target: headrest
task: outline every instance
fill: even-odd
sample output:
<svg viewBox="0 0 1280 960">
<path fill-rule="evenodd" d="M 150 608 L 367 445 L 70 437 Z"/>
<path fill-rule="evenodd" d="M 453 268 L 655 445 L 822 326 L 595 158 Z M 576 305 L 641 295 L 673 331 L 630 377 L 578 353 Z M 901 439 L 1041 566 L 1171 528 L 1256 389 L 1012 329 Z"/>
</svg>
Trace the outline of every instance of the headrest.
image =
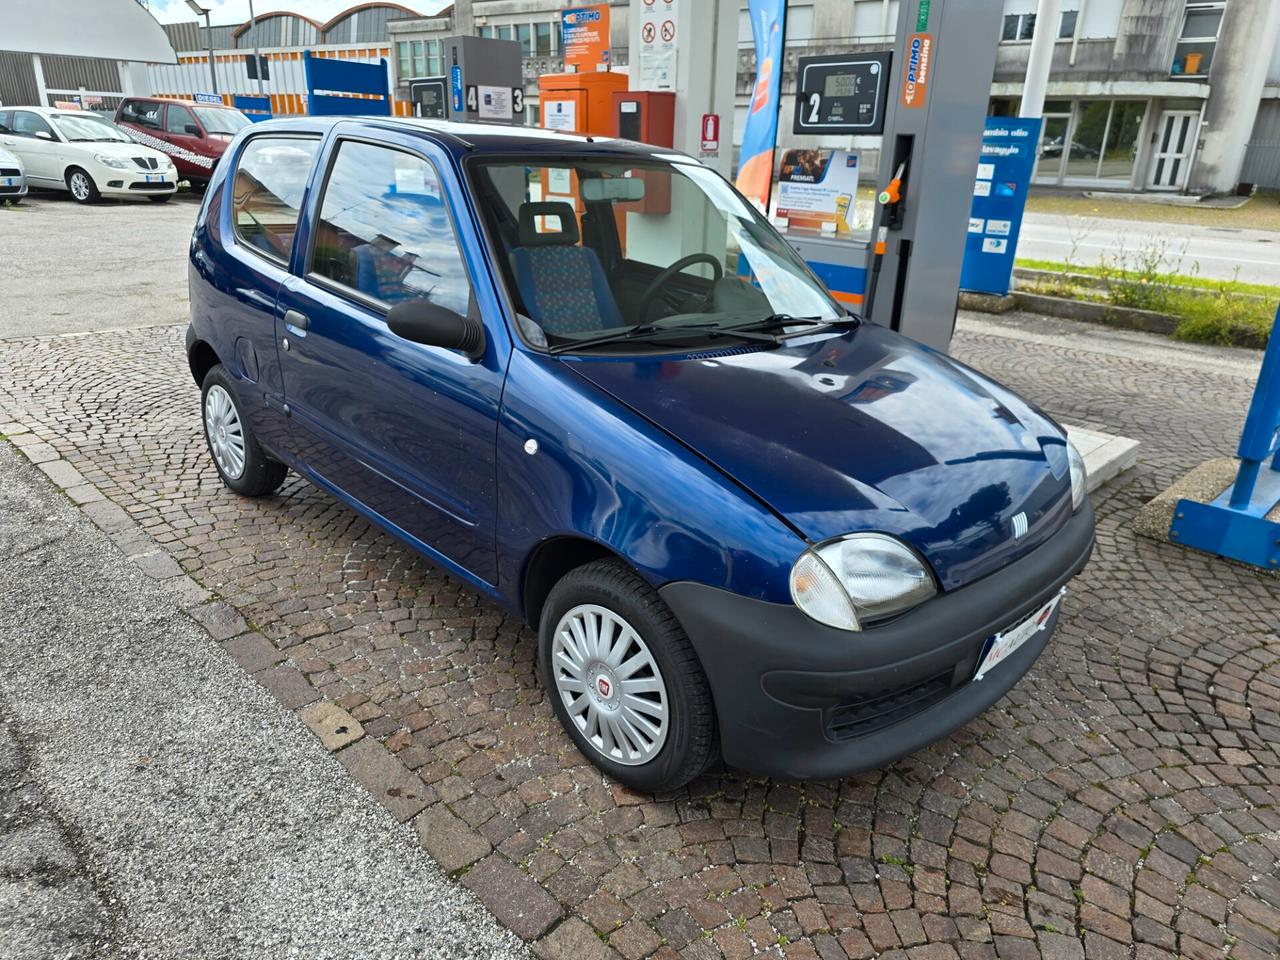
<svg viewBox="0 0 1280 960">
<path fill-rule="evenodd" d="M 580 238 L 576 215 L 573 206 L 569 203 L 561 201 L 546 201 L 544 202 L 525 202 L 519 209 L 519 221 L 518 230 L 520 246 L 559 245 L 569 245 L 576 244 Z M 536 219 L 539 217 L 556 217 L 559 222 L 558 229 L 538 232 Z"/>
</svg>

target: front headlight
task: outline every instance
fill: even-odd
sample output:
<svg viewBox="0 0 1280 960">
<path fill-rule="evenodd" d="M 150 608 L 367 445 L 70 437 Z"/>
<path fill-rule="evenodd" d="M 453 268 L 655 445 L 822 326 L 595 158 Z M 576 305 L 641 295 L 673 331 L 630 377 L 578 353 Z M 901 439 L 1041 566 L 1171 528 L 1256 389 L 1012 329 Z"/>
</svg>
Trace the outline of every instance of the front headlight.
<svg viewBox="0 0 1280 960">
<path fill-rule="evenodd" d="M 95 160 L 99 163 L 110 168 L 123 170 L 128 168 L 128 162 L 119 158 L 99 154 L 95 156 Z"/>
<path fill-rule="evenodd" d="M 173 169 L 175 166 L 172 160 L 167 156 L 163 156 L 161 162 L 161 166 L 166 169 Z"/>
<path fill-rule="evenodd" d="M 792 599 L 804 613 L 819 622 L 841 629 L 856 631 L 868 623 L 916 606 L 936 593 L 935 581 L 922 560 L 904 543 L 885 534 L 855 533 L 814 547 L 802 554 L 791 569 L 790 584 Z"/>
<path fill-rule="evenodd" d="M 1068 442 L 1067 447 L 1070 472 L 1073 511 L 1078 510 L 1083 503 L 1087 493 L 1087 472 L 1082 456 L 1072 443 Z"/>
</svg>

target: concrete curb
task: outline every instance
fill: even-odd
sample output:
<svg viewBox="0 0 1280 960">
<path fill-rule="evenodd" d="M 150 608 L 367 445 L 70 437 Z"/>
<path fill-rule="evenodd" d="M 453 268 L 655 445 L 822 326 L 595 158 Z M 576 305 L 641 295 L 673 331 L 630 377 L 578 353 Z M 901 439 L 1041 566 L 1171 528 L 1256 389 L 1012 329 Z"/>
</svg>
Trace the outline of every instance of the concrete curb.
<svg viewBox="0 0 1280 960">
<path fill-rule="evenodd" d="M 564 919 L 565 909 L 517 863 L 493 849 L 491 843 L 456 817 L 432 786 L 421 781 L 380 742 L 366 735 L 362 724 L 339 703 L 326 702 L 305 676 L 272 641 L 245 621 L 236 608 L 183 572 L 177 561 L 120 507 L 113 502 L 25 424 L 16 421 L 0 424 L 0 440 L 7 440 L 32 463 L 141 571 L 177 597 L 180 607 L 242 670 L 269 691 L 282 708 L 296 715 L 349 774 L 397 822 L 415 825 L 421 848 L 447 876 L 460 880 L 501 925 L 529 944 L 536 955 L 545 960 L 578 960 L 582 957 L 620 960 L 620 954 L 594 936 L 584 939 L 579 928 L 587 925 L 580 920 Z M 487 883 L 458 876 L 460 870 L 473 865 L 485 855 L 496 881 Z"/>
</svg>

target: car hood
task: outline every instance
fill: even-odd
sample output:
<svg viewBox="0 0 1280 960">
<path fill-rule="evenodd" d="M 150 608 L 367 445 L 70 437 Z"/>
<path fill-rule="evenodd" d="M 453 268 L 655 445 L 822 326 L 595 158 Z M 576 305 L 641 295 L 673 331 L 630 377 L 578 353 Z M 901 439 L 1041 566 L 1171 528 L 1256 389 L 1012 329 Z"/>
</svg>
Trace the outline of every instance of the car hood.
<svg viewBox="0 0 1280 960">
<path fill-rule="evenodd" d="M 0 164 L 7 166 L 15 166 L 21 169 L 24 168 L 24 164 L 20 157 L 4 148 L 0 146 Z"/>
<path fill-rule="evenodd" d="M 127 159 L 135 157 L 150 157 L 168 159 L 162 152 L 135 142 L 122 142 L 100 141 L 94 142 L 73 143 L 72 146 L 90 149 L 95 153 L 114 158 Z"/>
<path fill-rule="evenodd" d="M 1053 421 L 1014 394 L 951 359 L 882 328 L 867 324 L 839 335 L 821 334 L 790 341 L 775 349 L 735 347 L 688 357 L 577 357 L 566 360 L 574 371 L 668 432 L 764 501 L 807 539 L 817 542 L 854 531 L 882 531 L 902 537 L 928 560 L 944 589 L 953 589 L 1000 569 L 1043 542 L 1067 521 L 1071 513 L 1070 481 L 1064 434 Z"/>
</svg>

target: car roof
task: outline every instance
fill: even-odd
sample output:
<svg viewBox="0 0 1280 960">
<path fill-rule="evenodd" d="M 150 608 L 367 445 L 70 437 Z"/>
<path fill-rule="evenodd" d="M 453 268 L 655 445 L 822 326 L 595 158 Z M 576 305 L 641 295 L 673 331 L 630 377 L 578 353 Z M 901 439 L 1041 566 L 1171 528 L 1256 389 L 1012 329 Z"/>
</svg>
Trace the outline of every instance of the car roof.
<svg viewBox="0 0 1280 960">
<path fill-rule="evenodd" d="M 254 125 L 254 134 L 262 134 L 274 130 L 298 132 L 326 132 L 337 124 L 349 125 L 353 132 L 362 129 L 371 132 L 378 130 L 425 135 L 463 155 L 506 155 L 572 153 L 576 155 L 599 155 L 603 157 L 647 157 L 688 161 L 692 158 L 673 149 L 616 138 L 591 134 L 562 132 L 541 128 L 477 122 L 463 123 L 419 118 L 366 116 L 362 117 L 299 117 L 268 120 Z"/>
<path fill-rule="evenodd" d="M 46 117 L 72 117 L 91 116 L 98 120 L 111 123 L 93 110 L 83 109 L 78 110 L 74 109 L 34 106 L 15 105 L 7 106 L 0 107 L 0 110 L 19 110 L 33 112 Z"/>
</svg>

